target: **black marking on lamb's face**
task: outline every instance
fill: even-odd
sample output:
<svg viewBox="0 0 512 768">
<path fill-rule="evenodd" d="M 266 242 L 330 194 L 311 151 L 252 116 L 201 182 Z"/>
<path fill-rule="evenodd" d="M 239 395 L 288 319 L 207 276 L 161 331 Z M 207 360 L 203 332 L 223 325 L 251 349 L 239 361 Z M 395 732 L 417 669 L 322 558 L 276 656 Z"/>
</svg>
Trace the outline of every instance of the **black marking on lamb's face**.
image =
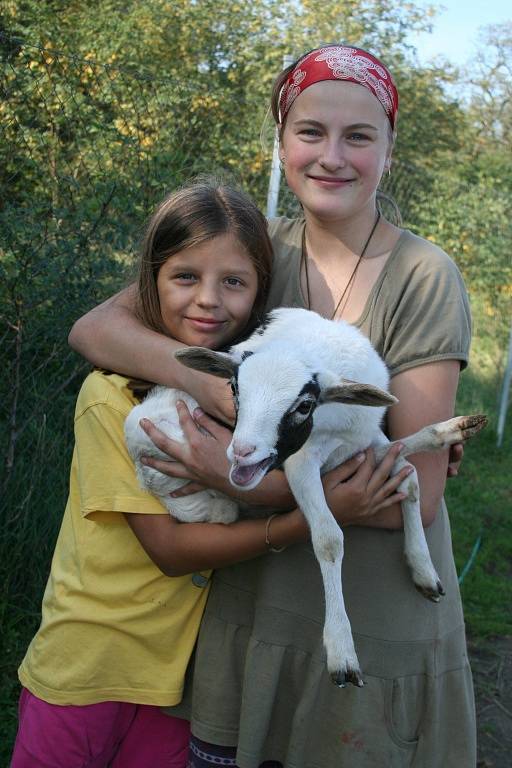
<svg viewBox="0 0 512 768">
<path fill-rule="evenodd" d="M 247 350 L 243 352 L 242 353 L 241 358 L 241 362 L 245 361 L 246 359 L 254 354 L 254 352 Z"/>
<path fill-rule="evenodd" d="M 261 322 L 255 330 L 253 334 L 259 335 L 263 335 L 268 327 L 273 321 L 275 319 L 271 312 L 267 312 L 264 316 Z"/>
<path fill-rule="evenodd" d="M 234 405 L 235 411 L 235 417 L 234 426 L 236 426 L 238 420 L 239 402 L 238 374 L 238 367 L 237 367 L 233 376 L 230 380 L 230 385 L 233 398 Z"/>
<path fill-rule="evenodd" d="M 317 405 L 320 392 L 316 374 L 302 389 L 298 395 L 292 408 L 282 417 L 278 430 L 278 438 L 276 446 L 277 454 L 274 467 L 280 466 L 290 456 L 297 452 L 304 444 L 308 438 L 313 428 L 313 415 Z M 302 420 L 296 407 L 297 399 L 304 404 L 311 404 L 310 413 Z"/>
</svg>

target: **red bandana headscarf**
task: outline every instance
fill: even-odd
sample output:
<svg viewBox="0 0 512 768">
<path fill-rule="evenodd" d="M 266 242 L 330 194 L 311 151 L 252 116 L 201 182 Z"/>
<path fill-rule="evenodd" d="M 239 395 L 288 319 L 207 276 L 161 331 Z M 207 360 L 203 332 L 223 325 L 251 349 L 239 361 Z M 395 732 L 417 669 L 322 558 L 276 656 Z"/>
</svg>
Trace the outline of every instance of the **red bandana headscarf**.
<svg viewBox="0 0 512 768">
<path fill-rule="evenodd" d="M 327 46 L 313 51 L 300 60 L 290 73 L 281 92 L 279 101 L 281 124 L 298 95 L 311 85 L 318 82 L 328 80 L 341 80 L 357 83 L 371 91 L 381 104 L 390 122 L 392 129 L 394 129 L 398 110 L 398 92 L 390 72 L 383 63 L 371 54 L 361 49 L 348 46 Z"/>
</svg>

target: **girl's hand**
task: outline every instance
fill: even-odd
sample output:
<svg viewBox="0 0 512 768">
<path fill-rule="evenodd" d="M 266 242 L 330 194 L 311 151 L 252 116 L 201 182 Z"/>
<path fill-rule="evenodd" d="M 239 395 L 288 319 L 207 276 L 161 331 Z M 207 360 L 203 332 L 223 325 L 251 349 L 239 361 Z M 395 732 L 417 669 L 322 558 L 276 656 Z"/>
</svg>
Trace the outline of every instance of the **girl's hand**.
<svg viewBox="0 0 512 768">
<path fill-rule="evenodd" d="M 143 457 L 143 463 L 169 476 L 189 480 L 201 486 L 224 491 L 230 488 L 228 477 L 230 464 L 225 453 L 232 437 L 231 431 L 210 418 L 200 409 L 196 409 L 192 416 L 184 403 L 179 400 L 177 407 L 181 427 L 185 437 L 185 443 L 178 442 L 169 438 L 150 421 L 145 419 L 141 421 L 141 426 L 158 448 L 169 456 L 169 460 L 158 459 L 151 457 Z M 189 488 L 188 493 L 194 492 Z"/>
<path fill-rule="evenodd" d="M 364 453 L 357 455 L 324 475 L 322 480 L 327 502 L 336 520 L 342 525 L 353 524 L 401 501 L 405 498 L 405 494 L 397 492 L 397 487 L 413 470 L 406 466 L 391 478 L 390 473 L 401 448 L 401 444 L 394 444 L 389 450 L 380 464 L 376 465 L 373 451 L 369 449 Z"/>
</svg>

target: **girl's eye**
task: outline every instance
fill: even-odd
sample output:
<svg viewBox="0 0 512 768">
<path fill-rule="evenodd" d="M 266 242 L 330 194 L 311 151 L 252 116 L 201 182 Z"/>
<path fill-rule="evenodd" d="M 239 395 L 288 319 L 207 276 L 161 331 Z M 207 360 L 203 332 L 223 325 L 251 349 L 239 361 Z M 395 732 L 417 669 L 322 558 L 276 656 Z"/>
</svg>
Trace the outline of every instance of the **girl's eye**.
<svg viewBox="0 0 512 768">
<path fill-rule="evenodd" d="M 230 286 L 236 287 L 244 285 L 243 284 L 243 283 L 239 278 L 232 276 L 225 278 L 225 282 Z"/>
<path fill-rule="evenodd" d="M 190 273 L 179 273 L 175 275 L 174 274 L 174 279 L 187 282 L 192 281 L 196 279 L 194 274 Z"/>
</svg>

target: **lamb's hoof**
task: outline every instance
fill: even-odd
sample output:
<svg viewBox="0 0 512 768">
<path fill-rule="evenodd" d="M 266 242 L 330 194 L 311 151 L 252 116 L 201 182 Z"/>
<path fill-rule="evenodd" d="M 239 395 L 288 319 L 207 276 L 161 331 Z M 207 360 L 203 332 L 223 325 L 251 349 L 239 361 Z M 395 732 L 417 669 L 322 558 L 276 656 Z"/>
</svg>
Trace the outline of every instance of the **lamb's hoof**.
<svg viewBox="0 0 512 768">
<path fill-rule="evenodd" d="M 336 671 L 331 674 L 331 680 L 336 687 L 344 688 L 349 683 L 359 687 L 364 687 L 364 682 L 358 669 L 348 669 L 345 671 Z"/>
<path fill-rule="evenodd" d="M 465 441 L 480 431 L 488 424 L 488 420 L 485 414 L 477 414 L 463 417 L 460 424 L 460 428 L 462 433 L 462 439 Z"/>
<path fill-rule="evenodd" d="M 445 595 L 445 592 L 439 579 L 436 583 L 436 588 L 415 584 L 416 589 L 426 598 L 436 603 L 440 601 L 440 597 Z"/>
</svg>

